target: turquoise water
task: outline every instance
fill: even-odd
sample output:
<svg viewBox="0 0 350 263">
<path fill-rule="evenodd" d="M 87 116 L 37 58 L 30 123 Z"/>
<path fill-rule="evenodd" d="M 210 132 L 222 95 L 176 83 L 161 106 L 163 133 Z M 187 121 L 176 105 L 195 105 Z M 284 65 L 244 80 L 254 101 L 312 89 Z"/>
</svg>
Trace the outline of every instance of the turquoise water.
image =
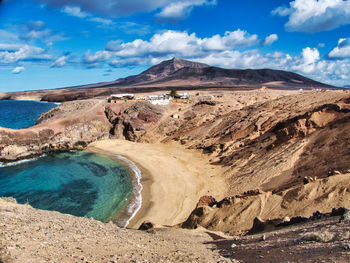
<svg viewBox="0 0 350 263">
<path fill-rule="evenodd" d="M 40 209 L 57 211 L 70 214 L 81 217 L 92 217 L 103 222 L 109 221 L 115 217 L 117 213 L 125 209 L 133 194 L 133 188 L 132 175 L 130 169 L 124 165 L 106 156 L 87 152 L 76 152 L 74 153 L 62 153 L 50 155 L 33 160 L 10 166 L 0 167 L 0 196 L 5 197 L 14 197 L 18 203 L 28 203 L 32 206 Z"/>
<path fill-rule="evenodd" d="M 33 101 L 22 101 L 0 100 L 0 127 L 4 127 L 8 128 L 17 129 L 26 128 L 32 126 L 36 123 L 37 118 L 43 113 L 57 106 L 57 105 L 53 103 L 49 103 Z"/>
</svg>

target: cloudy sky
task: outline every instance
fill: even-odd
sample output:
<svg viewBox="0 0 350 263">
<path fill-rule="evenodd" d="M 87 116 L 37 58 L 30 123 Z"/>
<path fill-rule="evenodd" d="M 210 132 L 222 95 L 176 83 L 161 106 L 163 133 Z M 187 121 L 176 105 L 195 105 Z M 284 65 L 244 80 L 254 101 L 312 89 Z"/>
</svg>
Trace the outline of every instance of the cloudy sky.
<svg viewBox="0 0 350 263">
<path fill-rule="evenodd" d="M 55 88 L 113 80 L 141 72 L 150 66 L 173 57 L 178 57 L 226 68 L 266 68 L 281 69 L 296 72 L 319 81 L 339 86 L 350 85 L 350 0 L 170 0 L 1 0 L 0 5 L 0 92 Z"/>
</svg>

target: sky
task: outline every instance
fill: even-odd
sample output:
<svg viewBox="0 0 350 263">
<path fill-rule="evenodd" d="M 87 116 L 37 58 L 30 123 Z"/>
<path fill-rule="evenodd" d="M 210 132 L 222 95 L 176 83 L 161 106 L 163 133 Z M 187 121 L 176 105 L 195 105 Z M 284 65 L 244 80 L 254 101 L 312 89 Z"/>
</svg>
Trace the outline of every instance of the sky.
<svg viewBox="0 0 350 263">
<path fill-rule="evenodd" d="M 350 85 L 350 0 L 160 0 L 0 0 L 0 92 L 47 89 L 109 81 L 128 76 L 137 74 L 162 61 L 176 57 L 204 63 L 225 68 L 268 68 L 292 71 L 322 82 L 338 86 Z"/>
</svg>

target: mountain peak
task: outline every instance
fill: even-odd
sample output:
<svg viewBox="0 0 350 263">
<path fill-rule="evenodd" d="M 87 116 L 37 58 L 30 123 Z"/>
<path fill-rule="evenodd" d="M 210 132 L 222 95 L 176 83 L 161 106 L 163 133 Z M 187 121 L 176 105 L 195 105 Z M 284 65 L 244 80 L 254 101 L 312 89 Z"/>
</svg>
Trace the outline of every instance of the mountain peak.
<svg viewBox="0 0 350 263">
<path fill-rule="evenodd" d="M 205 68 L 210 66 L 202 63 L 194 62 L 175 57 L 171 59 L 161 62 L 161 63 L 150 68 L 141 74 L 152 75 L 163 76 L 167 76 L 173 73 L 182 68 L 188 67 L 189 68 Z"/>
<path fill-rule="evenodd" d="M 165 63 L 172 63 L 176 64 L 180 67 L 198 68 L 201 68 L 210 67 L 209 65 L 197 62 L 195 62 L 191 61 L 176 57 L 174 57 L 171 59 L 163 62 L 160 64 Z"/>
</svg>

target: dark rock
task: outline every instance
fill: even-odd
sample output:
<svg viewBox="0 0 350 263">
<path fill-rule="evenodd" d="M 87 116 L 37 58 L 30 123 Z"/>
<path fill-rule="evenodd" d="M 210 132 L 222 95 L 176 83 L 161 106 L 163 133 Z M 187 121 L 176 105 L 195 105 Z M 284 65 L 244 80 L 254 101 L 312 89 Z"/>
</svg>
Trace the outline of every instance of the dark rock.
<svg viewBox="0 0 350 263">
<path fill-rule="evenodd" d="M 146 230 L 153 229 L 154 226 L 153 223 L 152 223 L 148 221 L 144 221 L 140 226 L 138 229 L 139 230 L 144 230 L 144 231 Z"/>
<path fill-rule="evenodd" d="M 214 206 L 217 202 L 215 198 L 211 196 L 202 196 L 197 204 L 196 208 L 202 207 L 205 206 L 210 206 L 210 207 Z"/>
<path fill-rule="evenodd" d="M 331 216 L 342 216 L 347 210 L 346 208 L 342 207 L 338 208 L 333 208 L 331 214 Z"/>
</svg>

